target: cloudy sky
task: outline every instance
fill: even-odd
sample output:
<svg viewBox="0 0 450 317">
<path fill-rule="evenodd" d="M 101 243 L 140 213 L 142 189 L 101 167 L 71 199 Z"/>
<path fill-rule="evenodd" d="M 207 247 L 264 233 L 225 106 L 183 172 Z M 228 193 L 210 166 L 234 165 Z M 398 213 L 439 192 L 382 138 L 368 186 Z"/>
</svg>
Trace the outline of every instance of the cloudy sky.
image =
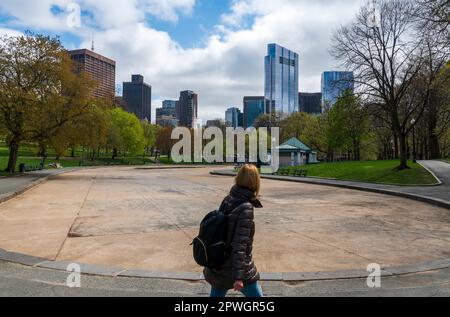
<svg viewBox="0 0 450 317">
<path fill-rule="evenodd" d="M 129 80 L 132 73 L 144 74 L 146 82 L 153 86 L 153 106 L 159 108 L 163 99 L 177 99 L 181 90 L 195 90 L 199 95 L 200 119 L 223 118 L 225 109 L 232 106 L 242 107 L 242 100 L 244 95 L 262 95 L 264 87 L 264 59 L 268 43 L 276 43 L 295 51 L 300 55 L 300 73 L 299 83 L 300 91 L 309 92 L 320 91 L 320 75 L 325 70 L 339 69 L 339 65 L 329 55 L 330 36 L 335 29 L 353 19 L 359 7 L 369 0 L 125 0 L 121 1 L 113 0 L 0 0 L 0 34 L 17 34 L 26 30 L 60 36 L 63 43 L 68 49 L 91 47 L 91 39 L 95 38 L 95 51 L 117 61 L 117 83 Z M 75 13 L 80 8 L 81 23 L 78 25 Z"/>
</svg>

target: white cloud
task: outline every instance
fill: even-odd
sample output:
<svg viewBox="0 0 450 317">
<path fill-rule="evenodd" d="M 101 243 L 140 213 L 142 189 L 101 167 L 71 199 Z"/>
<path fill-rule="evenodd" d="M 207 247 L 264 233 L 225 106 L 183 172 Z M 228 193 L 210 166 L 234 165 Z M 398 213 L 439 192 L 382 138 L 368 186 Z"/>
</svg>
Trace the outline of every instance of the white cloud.
<svg viewBox="0 0 450 317">
<path fill-rule="evenodd" d="M 153 87 L 154 99 L 177 98 L 180 90 L 191 89 L 199 93 L 201 119 L 223 117 L 225 109 L 230 106 L 242 106 L 242 98 L 246 95 L 262 95 L 264 82 L 264 59 L 267 44 L 274 42 L 298 52 L 300 56 L 300 91 L 320 91 L 320 76 L 322 71 L 334 68 L 336 65 L 328 53 L 330 36 L 334 29 L 353 18 L 358 8 L 365 0 L 318 0 L 314 1 L 298 0 L 235 0 L 229 13 L 223 15 L 213 33 L 202 47 L 186 49 L 182 47 L 165 32 L 158 31 L 147 24 L 145 20 L 145 13 L 151 14 L 162 20 L 176 22 L 180 14 L 191 14 L 196 0 L 134 0 L 119 2 L 108 0 L 83 0 L 82 4 L 92 13 L 96 23 L 101 29 L 95 29 L 96 51 L 117 60 L 117 82 L 128 81 L 132 73 L 141 73 Z M 13 15 L 25 24 L 39 23 L 37 17 L 32 19 L 21 13 Z M 90 47 L 90 30 L 77 30 L 83 37 L 83 47 Z M 58 26 L 59 20 L 50 20 L 49 28 Z M 0 7 L 4 9 L 4 2 L 13 3 L 13 1 L 2 0 Z M 45 1 L 48 4 L 62 1 Z M 20 1 L 33 4 L 35 1 Z M 39 13 L 46 17 L 48 13 Z"/>
<path fill-rule="evenodd" d="M 23 33 L 12 29 L 2 28 L 0 28 L 0 35 L 5 35 L 9 37 L 15 36 L 19 36 L 23 35 Z"/>
</svg>

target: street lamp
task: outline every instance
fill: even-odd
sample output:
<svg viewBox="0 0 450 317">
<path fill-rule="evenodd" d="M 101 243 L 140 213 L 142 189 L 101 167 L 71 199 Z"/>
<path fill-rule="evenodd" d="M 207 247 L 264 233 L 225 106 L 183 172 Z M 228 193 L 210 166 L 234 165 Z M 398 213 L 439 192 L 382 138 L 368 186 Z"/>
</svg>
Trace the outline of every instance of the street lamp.
<svg viewBox="0 0 450 317">
<path fill-rule="evenodd" d="M 411 124 L 413 127 L 412 131 L 413 133 L 413 162 L 414 164 L 417 163 L 416 150 L 415 132 L 415 128 L 416 120 L 414 119 L 411 120 Z"/>
</svg>

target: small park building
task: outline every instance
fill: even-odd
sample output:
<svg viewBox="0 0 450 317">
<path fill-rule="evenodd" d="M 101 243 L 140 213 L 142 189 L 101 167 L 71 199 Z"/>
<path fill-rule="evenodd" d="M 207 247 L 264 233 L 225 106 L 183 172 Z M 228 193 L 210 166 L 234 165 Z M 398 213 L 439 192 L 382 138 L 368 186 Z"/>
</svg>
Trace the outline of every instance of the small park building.
<svg viewBox="0 0 450 317">
<path fill-rule="evenodd" d="M 299 166 L 303 166 L 309 164 L 318 163 L 317 156 L 317 152 L 313 150 L 297 138 L 292 138 L 286 142 L 282 144 L 278 147 L 280 159 L 280 167 Z"/>
</svg>

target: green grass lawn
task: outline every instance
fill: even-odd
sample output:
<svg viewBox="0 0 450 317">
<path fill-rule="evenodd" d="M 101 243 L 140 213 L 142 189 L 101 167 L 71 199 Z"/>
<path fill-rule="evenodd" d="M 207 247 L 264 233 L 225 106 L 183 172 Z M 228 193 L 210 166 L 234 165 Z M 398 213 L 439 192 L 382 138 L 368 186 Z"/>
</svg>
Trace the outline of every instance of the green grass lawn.
<svg viewBox="0 0 450 317">
<path fill-rule="evenodd" d="M 84 159 L 82 162 L 82 166 L 96 166 L 119 165 L 140 165 L 153 163 L 153 161 L 147 158 L 145 160 L 141 157 L 128 157 L 126 158 L 118 158 L 114 160 L 106 158 L 93 160 L 93 161 Z M 57 163 L 61 164 L 64 168 L 73 167 L 78 167 L 80 162 L 80 158 L 61 158 L 60 160 L 48 159 L 45 161 L 45 165 L 53 163 Z M 22 163 L 33 166 L 39 166 L 41 159 L 29 157 L 25 158 L 20 156 L 16 168 L 16 172 L 20 171 L 19 170 L 19 165 Z M 4 176 L 9 174 L 3 171 L 7 165 L 8 158 L 2 156 L 0 159 L 0 175 Z"/>
<path fill-rule="evenodd" d="M 310 165 L 302 167 L 293 167 L 287 168 L 291 171 L 298 169 L 303 169 L 308 171 L 308 177 L 315 177 L 363 182 L 370 183 L 390 184 L 399 185 L 431 185 L 436 183 L 435 178 L 426 170 L 418 164 L 408 163 L 411 169 L 400 171 L 393 170 L 400 164 L 396 159 L 391 161 L 373 161 L 351 162 L 325 163 Z"/>
<path fill-rule="evenodd" d="M 150 158 L 136 157 L 119 157 L 114 160 L 112 160 L 110 155 L 104 155 L 103 157 L 91 160 L 85 158 L 81 161 L 83 166 L 93 166 L 116 165 L 140 165 L 154 163 Z M 40 157 L 36 157 L 37 149 L 35 146 L 22 145 L 19 150 L 19 158 L 16 167 L 16 172 L 20 171 L 18 166 L 22 163 L 33 166 L 39 166 L 41 159 Z M 48 150 L 48 157 L 45 163 L 47 165 L 53 163 L 60 163 L 64 168 L 71 167 L 75 167 L 79 166 L 82 154 L 81 150 L 78 149 L 74 152 L 76 157 L 72 158 L 70 157 L 70 152 L 65 153 L 65 156 L 58 160 L 54 159 L 56 155 L 52 150 Z M 9 151 L 5 144 L 0 144 L 0 176 L 8 176 L 9 174 L 3 171 L 7 166 Z"/>
</svg>

